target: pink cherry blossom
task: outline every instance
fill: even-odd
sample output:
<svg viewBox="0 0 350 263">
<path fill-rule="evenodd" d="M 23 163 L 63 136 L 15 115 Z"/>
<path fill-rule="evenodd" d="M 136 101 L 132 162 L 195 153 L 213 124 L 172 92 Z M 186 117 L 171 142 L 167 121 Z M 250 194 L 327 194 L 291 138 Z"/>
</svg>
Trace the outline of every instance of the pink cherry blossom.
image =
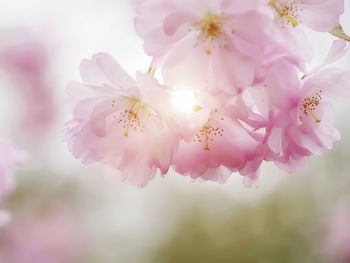
<svg viewBox="0 0 350 263">
<path fill-rule="evenodd" d="M 10 33 L 6 32 L 0 32 L 5 41 L 0 44 L 0 68 L 4 70 L 11 77 L 24 105 L 21 124 L 20 122 L 21 129 L 25 129 L 31 135 L 43 135 L 51 126 L 55 119 L 57 111 L 54 94 L 54 86 L 52 80 L 49 75 L 50 58 L 48 45 L 40 34 L 36 34 L 31 31 L 27 32 L 23 29 L 14 30 Z"/>
<path fill-rule="evenodd" d="M 339 24 L 339 20 L 340 16 L 344 13 L 344 0 L 268 0 L 269 4 L 276 14 L 277 19 L 281 22 L 279 23 L 287 28 L 290 24 L 291 27 L 297 27 L 300 23 L 308 27 L 317 31 L 324 32 L 328 32 L 335 28 Z"/>
<path fill-rule="evenodd" d="M 302 156 L 317 155 L 323 154 L 327 150 L 331 149 L 334 143 L 340 139 L 340 134 L 334 126 L 335 125 L 332 108 L 332 104 L 335 100 L 350 99 L 350 94 L 349 90 L 350 84 L 350 72 L 338 69 L 324 69 L 310 76 L 302 81 L 297 103 L 290 111 L 294 113 L 298 120 L 294 121 L 294 125 L 289 124 L 289 127 L 285 130 L 285 134 L 289 140 L 288 145 L 285 149 L 285 157 L 288 156 L 286 160 L 293 159 L 298 159 Z M 283 158 L 281 162 L 286 162 Z"/>
<path fill-rule="evenodd" d="M 84 60 L 81 64 L 80 68 L 83 84 L 73 82 L 69 86 L 68 91 L 72 99 L 77 99 L 77 103 L 74 109 L 73 120 L 67 123 L 67 132 L 66 136 L 70 149 L 76 158 L 82 159 L 83 163 L 87 164 L 97 162 L 103 163 L 120 171 L 123 179 L 138 186 L 144 186 L 160 171 L 163 176 L 168 172 L 172 155 L 177 146 L 176 136 L 172 134 L 167 125 L 163 120 L 162 115 L 168 106 L 164 103 L 169 95 L 166 87 L 162 86 L 149 74 L 137 73 L 136 80 L 132 79 L 119 65 L 112 57 L 103 53 L 92 56 L 91 60 Z"/>
<path fill-rule="evenodd" d="M 334 126 L 334 120 L 332 112 L 332 104 L 335 100 L 344 99 L 350 99 L 350 72 L 338 69 L 328 68 L 324 70 L 322 65 L 315 71 L 301 79 L 295 66 L 284 60 L 281 60 L 271 67 L 264 87 L 256 87 L 246 91 L 253 98 L 251 106 L 256 110 L 247 110 L 243 115 L 247 122 L 257 130 L 262 129 L 266 130 L 265 134 L 264 145 L 268 148 L 263 151 L 265 160 L 273 160 L 282 168 L 290 172 L 299 170 L 304 161 L 305 157 L 323 154 L 326 150 L 331 149 L 334 143 L 340 139 L 340 134 Z M 341 42 L 336 42 L 326 61 L 331 62 L 342 53 L 343 41 L 339 40 Z"/>
<path fill-rule="evenodd" d="M 201 91 L 197 96 L 194 111 L 187 115 L 174 113 L 173 117 L 182 120 L 180 127 L 185 139 L 181 142 L 178 150 L 174 154 L 172 161 L 173 166 L 176 171 L 181 174 L 196 179 L 216 181 L 220 183 L 225 183 L 229 176 L 234 172 L 240 172 L 245 178 L 245 182 L 247 186 L 252 186 L 257 180 L 257 171 L 260 165 L 249 171 L 250 162 L 254 159 L 259 142 L 250 136 L 239 121 L 233 116 L 231 116 L 225 106 L 228 102 L 225 95 L 217 96 L 213 96 Z"/>
<path fill-rule="evenodd" d="M 154 58 L 153 67 L 161 66 L 163 79 L 168 86 L 189 86 L 196 89 L 207 88 L 212 93 L 223 91 L 230 94 L 235 94 L 253 83 L 255 76 L 256 64 L 261 63 L 264 57 L 264 49 L 268 47 L 272 39 L 270 35 L 273 26 L 268 6 L 262 1 L 251 0 L 247 1 L 199 1 L 187 0 L 182 1 L 162 0 L 146 1 L 139 6 L 137 16 L 135 21 L 138 34 L 143 38 L 146 52 Z"/>
<path fill-rule="evenodd" d="M 288 49 L 289 53 L 298 55 L 307 61 L 311 61 L 313 57 L 313 48 L 310 41 L 305 34 L 302 27 L 299 25 L 303 25 L 320 32 L 331 32 L 339 23 L 340 16 L 344 11 L 344 0 L 269 0 L 268 2 L 275 15 L 275 20 L 276 30 L 273 34 L 276 38 L 283 42 L 283 45 Z"/>
</svg>

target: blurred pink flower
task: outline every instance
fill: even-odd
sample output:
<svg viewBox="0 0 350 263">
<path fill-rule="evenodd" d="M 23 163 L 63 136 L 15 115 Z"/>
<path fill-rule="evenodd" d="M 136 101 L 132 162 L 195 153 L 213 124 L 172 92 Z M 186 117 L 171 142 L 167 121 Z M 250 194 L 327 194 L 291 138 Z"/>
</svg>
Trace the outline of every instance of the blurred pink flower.
<svg viewBox="0 0 350 263">
<path fill-rule="evenodd" d="M 48 46 L 42 36 L 35 34 L 28 33 L 23 30 L 14 30 L 10 33 L 3 33 L 7 39 L 1 44 L 0 51 L 0 67 L 4 70 L 12 77 L 24 104 L 23 114 L 21 128 L 31 135 L 43 135 L 53 123 L 55 119 L 57 111 L 55 103 L 54 92 L 54 85 L 48 74 L 49 70 L 50 58 Z"/>
<path fill-rule="evenodd" d="M 4 142 L 0 142 L 0 226 L 1 226 L 8 222 L 9 218 L 9 214 L 5 211 L 1 211 L 1 207 L 6 198 L 12 193 L 15 187 L 15 179 L 13 173 L 14 168 L 26 161 L 26 156 L 21 152 L 17 151 L 8 143 Z"/>
<path fill-rule="evenodd" d="M 0 244 L 0 262 L 23 263 L 49 263 L 80 262 L 82 254 L 83 240 L 83 235 L 81 223 L 77 217 L 67 211 L 57 209 L 53 211 L 35 214 L 35 208 L 30 208 L 32 209 L 16 215 L 11 222 L 1 231 Z"/>
<path fill-rule="evenodd" d="M 8 143 L 4 142 L 0 142 L 0 201 L 7 197 L 14 189 L 15 185 L 15 181 L 13 173 L 14 168 L 19 165 L 23 164 L 27 158 L 22 152 L 17 151 Z"/>
<path fill-rule="evenodd" d="M 167 0 L 151 0 L 140 4 L 135 21 L 137 31 L 144 41 L 145 51 L 154 58 L 153 67 L 161 66 L 163 79 L 167 85 L 174 86 L 183 85 L 198 89 L 206 87 L 212 93 L 223 91 L 229 94 L 236 94 L 254 82 L 256 65 L 264 60 L 264 50 L 273 39 L 270 34 L 273 25 L 268 6 L 262 1 L 257 0 L 241 1 L 234 0 L 228 1 L 221 0 L 217 1 L 203 1 L 185 0 L 181 1 Z"/>
<path fill-rule="evenodd" d="M 330 261 L 328 262 L 346 263 L 350 262 L 350 227 L 349 223 L 350 219 L 350 209 L 348 200 L 341 204 L 336 207 L 329 213 L 330 215 L 325 223 L 325 228 L 323 241 L 323 245 L 322 256 L 326 256 Z"/>
<path fill-rule="evenodd" d="M 67 132 L 66 137 L 70 148 L 75 157 L 82 159 L 83 163 L 99 162 L 110 166 L 120 171 L 123 179 L 138 186 L 145 186 L 156 174 L 159 169 L 162 175 L 166 174 L 170 166 L 171 157 L 178 144 L 176 137 L 172 134 L 163 120 L 162 115 L 169 105 L 165 104 L 168 94 L 166 87 L 161 86 L 150 74 L 137 73 L 136 81 L 129 76 L 112 57 L 103 53 L 93 55 L 92 60 L 84 60 L 80 67 L 83 84 L 73 83 L 69 85 L 68 91 L 72 99 L 76 97 L 78 101 L 74 109 L 73 120 L 67 123 Z"/>
<path fill-rule="evenodd" d="M 6 211 L 0 209 L 0 228 L 4 226 L 9 223 L 11 219 L 11 215 Z"/>
</svg>

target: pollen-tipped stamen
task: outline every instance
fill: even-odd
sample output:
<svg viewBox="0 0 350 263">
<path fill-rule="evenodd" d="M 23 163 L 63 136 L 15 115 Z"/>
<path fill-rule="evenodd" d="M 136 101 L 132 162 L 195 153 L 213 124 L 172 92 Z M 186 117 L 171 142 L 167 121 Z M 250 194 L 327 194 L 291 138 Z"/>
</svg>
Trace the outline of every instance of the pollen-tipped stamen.
<svg viewBox="0 0 350 263">
<path fill-rule="evenodd" d="M 313 96 L 311 97 L 307 97 L 305 98 L 301 108 L 302 114 L 306 116 L 307 117 L 311 116 L 317 124 L 321 122 L 321 120 L 315 113 L 316 108 L 320 105 L 322 98 L 321 94 L 322 92 L 321 90 Z M 303 119 L 301 115 L 300 117 L 301 121 Z"/>
<path fill-rule="evenodd" d="M 213 41 L 218 38 L 225 34 L 224 28 L 225 18 L 223 15 L 219 15 L 211 13 L 207 13 L 209 14 L 204 18 L 198 22 L 198 25 L 201 33 L 200 37 L 205 39 L 207 45 L 206 49 L 206 53 L 211 56 L 214 45 Z"/>
<path fill-rule="evenodd" d="M 129 131 L 131 124 L 132 120 L 133 119 L 129 117 L 128 123 L 126 128 L 124 132 L 124 136 L 127 137 L 129 136 Z"/>
<path fill-rule="evenodd" d="M 221 15 L 217 15 L 212 13 L 208 13 L 208 15 L 203 19 L 199 22 L 200 27 L 202 32 L 206 35 L 206 37 L 214 39 L 219 37 L 224 33 L 223 28 L 225 18 Z"/>
<path fill-rule="evenodd" d="M 154 76 L 156 72 L 157 68 L 152 66 L 150 66 L 147 72 L 149 74 L 152 76 Z"/>
<path fill-rule="evenodd" d="M 129 132 L 132 125 L 138 118 L 138 114 L 139 110 L 143 107 L 142 103 L 139 99 L 135 98 L 128 98 L 132 104 L 129 110 L 125 110 L 125 112 L 127 115 L 128 120 L 127 123 L 126 128 L 125 126 L 124 136 L 127 137 L 129 136 Z"/>
<path fill-rule="evenodd" d="M 298 26 L 299 23 L 296 18 L 292 15 L 289 13 L 293 12 L 293 7 L 291 6 L 289 6 L 285 3 L 281 2 L 281 0 L 270 0 L 269 3 L 270 6 L 278 13 L 280 17 L 285 17 L 292 26 L 294 27 Z"/>
<path fill-rule="evenodd" d="M 316 123 L 320 123 L 321 121 L 316 115 L 315 113 L 308 109 L 308 111 L 311 116 L 315 121 Z"/>
<path fill-rule="evenodd" d="M 217 115 L 218 111 L 217 110 L 213 110 L 210 115 L 210 117 L 206 122 L 199 132 L 195 137 L 193 140 L 195 142 L 204 143 L 204 150 L 206 151 L 210 151 L 210 142 L 214 141 L 214 138 L 219 136 L 222 137 L 224 132 L 224 129 L 220 128 L 214 126 L 213 122 L 213 118 L 217 118 L 222 121 L 224 121 L 224 118 L 219 116 L 215 116 L 213 115 Z"/>
<path fill-rule="evenodd" d="M 208 124 L 206 124 L 203 129 L 204 135 L 204 145 L 205 143 L 204 147 L 205 145 L 204 150 L 206 151 L 210 151 L 209 144 L 209 137 L 208 128 L 210 128 L 206 125 Z"/>
</svg>

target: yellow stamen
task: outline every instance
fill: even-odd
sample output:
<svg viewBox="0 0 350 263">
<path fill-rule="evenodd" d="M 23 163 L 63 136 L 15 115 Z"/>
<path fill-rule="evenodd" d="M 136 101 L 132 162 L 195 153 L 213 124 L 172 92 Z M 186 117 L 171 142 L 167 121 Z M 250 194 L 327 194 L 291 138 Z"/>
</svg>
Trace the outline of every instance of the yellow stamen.
<svg viewBox="0 0 350 263">
<path fill-rule="evenodd" d="M 224 26 L 225 22 L 225 18 L 223 15 L 219 15 L 215 14 L 209 12 L 206 17 L 199 21 L 197 24 L 200 30 L 200 34 L 199 38 L 207 43 L 206 44 L 206 53 L 211 56 L 214 46 L 214 40 L 221 37 L 226 34 L 225 33 Z"/>
<path fill-rule="evenodd" d="M 289 16 L 286 16 L 289 23 L 294 27 L 298 26 L 298 21 L 294 18 L 293 17 L 288 15 Z"/>
<path fill-rule="evenodd" d="M 132 119 L 130 118 L 129 118 L 126 130 L 124 132 L 124 136 L 127 137 L 129 136 L 129 131 Z"/>
<path fill-rule="evenodd" d="M 212 13 L 208 13 L 208 15 L 203 19 L 199 22 L 199 23 L 201 30 L 205 35 L 208 38 L 214 39 L 219 37 L 224 33 L 223 28 L 224 23 L 225 19 L 222 15 L 217 15 Z"/>
<path fill-rule="evenodd" d="M 193 108 L 194 113 L 195 112 L 200 112 L 198 111 L 202 110 L 202 107 L 199 105 L 195 105 Z"/>
<path fill-rule="evenodd" d="M 210 151 L 209 144 L 209 139 L 208 130 L 206 127 L 204 130 L 205 136 L 204 141 L 205 139 L 205 146 L 204 150 L 206 151 Z"/>
<path fill-rule="evenodd" d="M 278 14 L 281 18 L 285 17 L 290 24 L 294 27 L 298 26 L 299 22 L 297 20 L 297 16 L 296 11 L 298 10 L 297 6 L 293 6 L 292 2 L 291 5 L 280 0 L 270 0 L 269 3 L 269 4 Z"/>
<path fill-rule="evenodd" d="M 318 106 L 320 105 L 322 98 L 321 94 L 322 92 L 321 90 L 314 95 L 314 96 L 305 98 L 302 105 L 300 109 L 302 114 L 300 115 L 300 119 L 302 122 L 303 116 L 301 115 L 303 115 L 307 117 L 311 116 L 317 124 L 321 122 L 321 119 L 317 117 L 317 116 L 314 111 L 315 111 Z"/>
<path fill-rule="evenodd" d="M 321 121 L 314 113 L 313 111 L 312 113 L 312 111 L 308 109 L 308 111 L 311 116 L 315 121 L 316 123 L 320 123 Z"/>
<path fill-rule="evenodd" d="M 225 129 L 215 127 L 213 124 L 213 120 L 212 119 L 214 116 L 214 114 L 217 114 L 217 110 L 215 110 L 211 112 L 210 117 L 193 140 L 195 142 L 204 143 L 204 150 L 206 151 L 210 151 L 210 147 L 209 143 L 214 140 L 214 137 L 219 136 L 223 136 L 224 130 Z M 223 121 L 225 119 L 221 117 L 220 119 Z"/>
<path fill-rule="evenodd" d="M 144 108 L 144 105 L 142 101 L 135 97 L 127 97 L 131 104 L 130 108 L 124 112 L 127 119 L 127 123 L 125 128 L 124 135 L 126 137 L 130 136 L 129 135 L 130 128 L 139 121 L 138 116 L 140 109 Z"/>
<path fill-rule="evenodd" d="M 152 76 L 154 76 L 156 72 L 157 68 L 156 68 L 152 66 L 150 66 L 147 72 L 149 74 Z"/>
</svg>

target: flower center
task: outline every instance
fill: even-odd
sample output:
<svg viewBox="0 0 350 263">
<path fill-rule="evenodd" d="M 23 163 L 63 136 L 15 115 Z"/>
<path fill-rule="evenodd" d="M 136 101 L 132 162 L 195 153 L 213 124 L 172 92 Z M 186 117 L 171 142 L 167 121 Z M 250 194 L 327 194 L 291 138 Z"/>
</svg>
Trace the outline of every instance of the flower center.
<svg viewBox="0 0 350 263">
<path fill-rule="evenodd" d="M 213 141 L 215 137 L 219 137 L 218 136 L 222 137 L 224 132 L 224 129 L 216 127 L 213 123 L 213 113 L 212 111 L 211 115 L 207 121 L 201 129 L 195 136 L 196 137 L 192 140 L 195 142 L 204 143 L 204 150 L 206 151 L 210 151 L 210 148 L 209 143 Z M 215 114 L 219 111 L 215 110 L 214 112 Z M 219 120 L 224 120 L 224 117 Z"/>
<path fill-rule="evenodd" d="M 118 116 L 114 114 L 114 118 L 117 119 L 117 123 L 121 125 L 123 125 L 124 131 L 123 135 L 128 138 L 130 130 L 131 131 L 135 131 L 134 132 L 138 130 L 142 133 L 145 127 L 144 125 L 143 125 L 139 116 L 140 111 L 144 110 L 148 109 L 147 108 L 144 102 L 142 102 L 139 98 L 135 97 L 124 97 L 129 103 L 128 102 L 129 107 L 125 109 L 120 111 Z M 112 107 L 115 107 L 116 103 L 115 99 L 114 101 L 113 99 Z"/>
<path fill-rule="evenodd" d="M 199 38 L 204 40 L 206 43 L 206 50 L 207 54 L 211 54 L 212 52 L 213 45 L 213 41 L 225 35 L 224 24 L 225 26 L 225 18 L 223 15 L 219 15 L 215 14 L 209 12 L 207 16 L 198 22 L 199 30 L 200 28 L 200 33 Z"/>
<path fill-rule="evenodd" d="M 322 99 L 321 93 L 323 92 L 321 90 L 315 95 L 311 97 L 306 97 L 303 102 L 300 108 L 301 114 L 299 118 L 300 118 L 300 121 L 302 121 L 304 116 L 307 117 L 311 116 L 314 120 L 316 123 L 320 123 L 322 121 L 316 116 L 315 111 L 320 104 Z"/>
<path fill-rule="evenodd" d="M 222 29 L 222 28 L 224 24 L 224 18 L 222 15 L 218 15 L 210 13 L 208 13 L 208 14 L 205 18 L 200 21 L 200 26 L 201 30 L 206 37 L 214 39 L 219 37 L 224 33 Z"/>
<path fill-rule="evenodd" d="M 298 23 L 299 15 L 299 11 L 303 11 L 303 9 L 299 8 L 295 0 L 269 0 L 269 4 L 277 13 L 281 18 L 286 18 L 288 22 L 289 23 L 294 27 L 298 26 L 299 22 Z"/>
</svg>

